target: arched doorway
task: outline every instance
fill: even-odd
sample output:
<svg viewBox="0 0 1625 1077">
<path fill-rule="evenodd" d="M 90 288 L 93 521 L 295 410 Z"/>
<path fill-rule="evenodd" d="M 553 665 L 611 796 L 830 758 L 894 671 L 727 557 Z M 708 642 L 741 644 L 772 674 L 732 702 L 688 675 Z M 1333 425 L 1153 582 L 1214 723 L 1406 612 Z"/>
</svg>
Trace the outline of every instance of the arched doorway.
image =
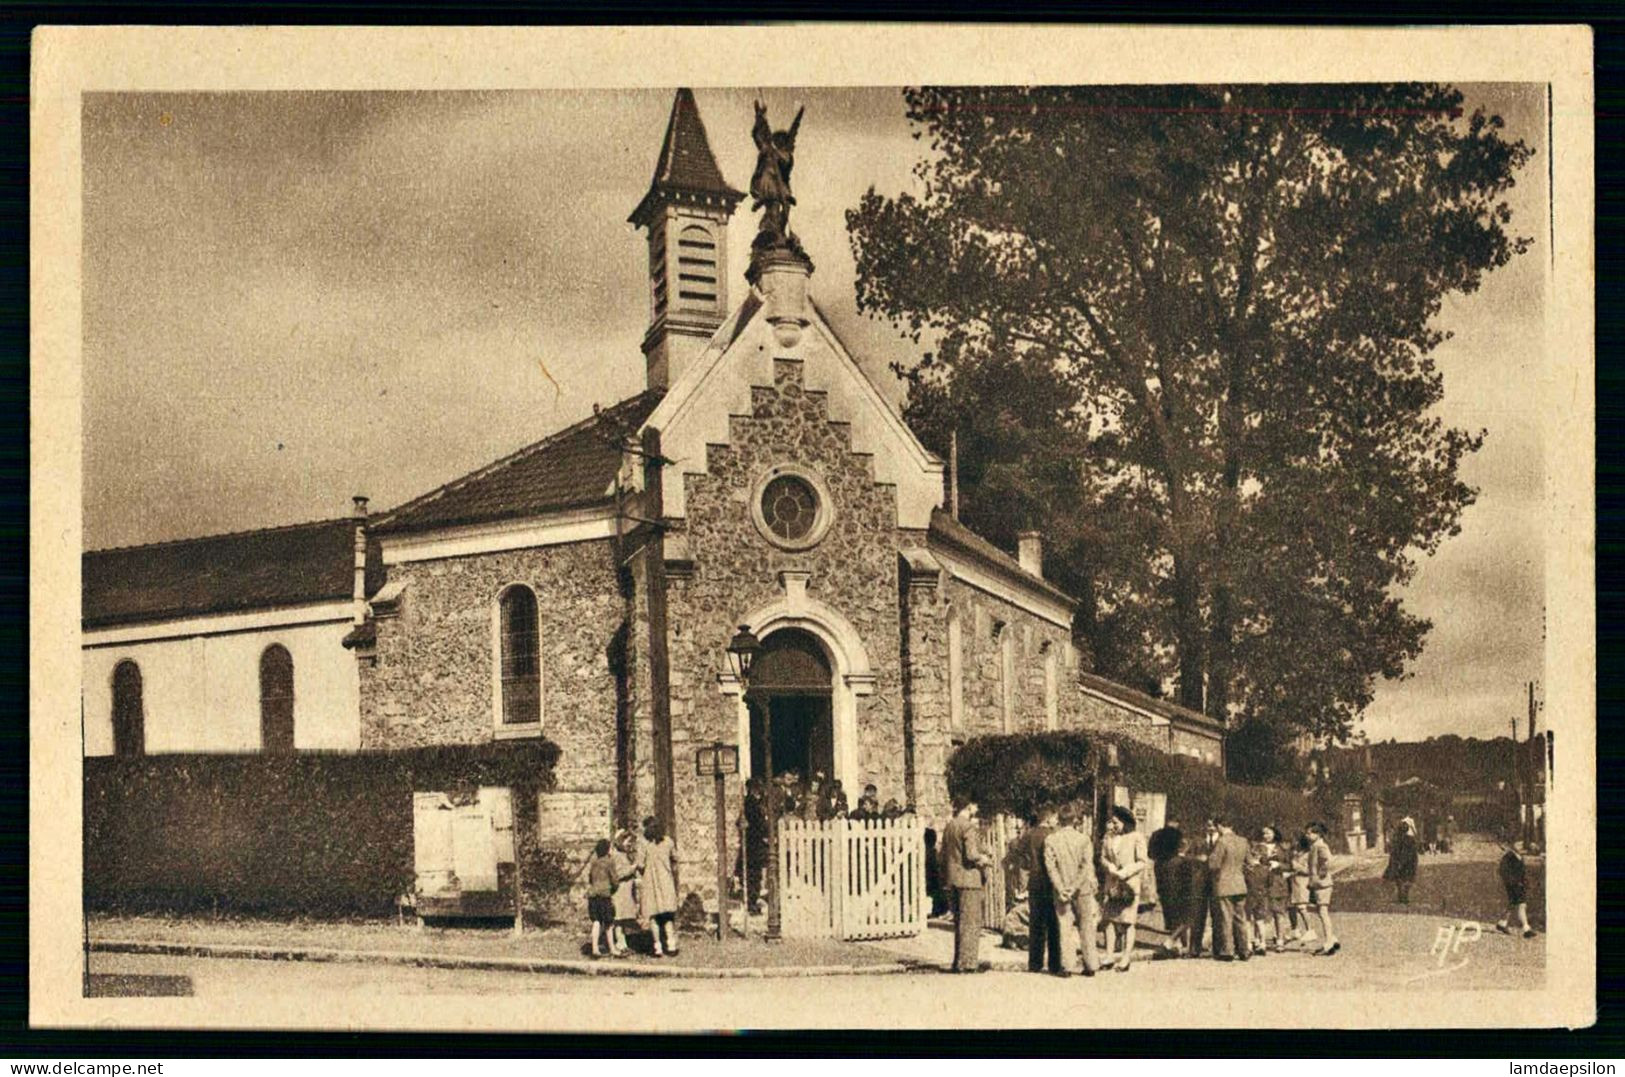
<svg viewBox="0 0 1625 1077">
<path fill-rule="evenodd" d="M 830 661 L 817 637 L 799 628 L 783 628 L 767 636 L 752 671 L 749 697 L 750 727 L 750 774 L 766 776 L 790 772 L 806 775 L 820 773 L 832 777 L 836 772 L 832 703 L 834 677 Z M 762 702 L 771 704 L 773 765 L 768 768 Z"/>
</svg>

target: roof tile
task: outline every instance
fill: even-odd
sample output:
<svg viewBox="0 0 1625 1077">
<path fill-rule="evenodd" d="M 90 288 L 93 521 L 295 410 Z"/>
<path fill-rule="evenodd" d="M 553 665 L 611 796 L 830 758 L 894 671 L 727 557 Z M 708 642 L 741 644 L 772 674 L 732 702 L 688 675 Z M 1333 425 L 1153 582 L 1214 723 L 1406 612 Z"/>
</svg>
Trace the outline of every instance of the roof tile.
<svg viewBox="0 0 1625 1077">
<path fill-rule="evenodd" d="M 659 404 L 664 389 L 647 390 L 553 435 L 382 515 L 375 528 L 380 532 L 411 531 L 479 523 L 497 519 L 527 517 L 604 503 L 623 460 L 617 437 L 637 430 Z"/>
<path fill-rule="evenodd" d="M 354 520 L 346 518 L 145 545 L 86 552 L 82 555 L 82 618 L 85 628 L 348 599 L 353 595 Z M 382 567 L 374 546 L 369 552 L 368 592 L 382 584 Z"/>
</svg>

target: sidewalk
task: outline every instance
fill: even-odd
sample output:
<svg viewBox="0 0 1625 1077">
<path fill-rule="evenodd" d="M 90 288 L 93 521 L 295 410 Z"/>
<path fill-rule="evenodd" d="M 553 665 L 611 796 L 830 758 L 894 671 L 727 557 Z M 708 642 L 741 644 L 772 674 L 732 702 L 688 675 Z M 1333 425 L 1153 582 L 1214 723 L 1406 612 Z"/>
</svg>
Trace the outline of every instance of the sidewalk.
<svg viewBox="0 0 1625 1077">
<path fill-rule="evenodd" d="M 833 941 L 788 940 L 769 946 L 757 938 L 730 938 L 726 944 L 696 933 L 682 937 L 679 955 L 660 959 L 638 954 L 624 959 L 593 959 L 584 954 L 585 932 L 567 927 L 532 928 L 516 939 L 508 927 L 417 927 L 386 921 L 332 922 L 93 916 L 89 928 L 91 950 L 102 952 L 293 961 L 348 962 L 585 975 L 668 978 L 755 978 L 887 974 L 907 971 L 908 966 L 896 956 Z"/>
</svg>

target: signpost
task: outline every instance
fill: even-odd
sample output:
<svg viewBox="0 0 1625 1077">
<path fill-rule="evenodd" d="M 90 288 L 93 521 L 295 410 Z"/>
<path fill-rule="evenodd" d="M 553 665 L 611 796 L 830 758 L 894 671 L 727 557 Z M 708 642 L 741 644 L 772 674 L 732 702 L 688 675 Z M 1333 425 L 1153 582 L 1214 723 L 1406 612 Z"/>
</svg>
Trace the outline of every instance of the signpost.
<svg viewBox="0 0 1625 1077">
<path fill-rule="evenodd" d="M 698 776 L 712 776 L 714 780 L 717 871 L 717 925 L 719 945 L 724 941 L 728 930 L 728 905 L 727 836 L 725 798 L 725 777 L 738 773 L 738 747 L 714 741 L 711 745 L 696 750 L 696 771 Z"/>
</svg>

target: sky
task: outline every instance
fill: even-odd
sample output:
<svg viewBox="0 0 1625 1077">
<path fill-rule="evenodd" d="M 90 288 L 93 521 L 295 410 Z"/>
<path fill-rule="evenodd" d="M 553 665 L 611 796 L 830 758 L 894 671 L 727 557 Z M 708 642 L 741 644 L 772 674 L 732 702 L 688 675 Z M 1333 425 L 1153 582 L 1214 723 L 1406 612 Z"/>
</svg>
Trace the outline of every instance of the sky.
<svg viewBox="0 0 1625 1077">
<path fill-rule="evenodd" d="M 672 90 L 427 93 L 87 94 L 84 109 L 84 537 L 91 549 L 343 516 L 354 493 L 385 510 L 642 389 L 641 340 L 648 318 L 645 238 L 625 220 L 648 186 L 671 105 Z M 1484 448 L 1462 467 L 1480 499 L 1404 593 L 1408 606 L 1435 624 L 1410 679 L 1382 684 L 1363 724 L 1372 739 L 1500 735 L 1520 708 L 1524 682 L 1542 676 L 1543 528 L 1540 417 L 1530 403 L 1542 361 L 1547 240 L 1544 87 L 1466 86 L 1468 110 L 1481 105 L 1537 150 L 1511 195 L 1515 233 L 1533 238 L 1532 251 L 1487 277 L 1478 293 L 1448 300 L 1438 322 L 1455 335 L 1436 354 L 1446 385 L 1439 413 L 1451 424 L 1489 432 Z M 762 96 L 777 127 L 808 105 L 798 142 L 792 224 L 816 264 L 814 295 L 875 383 L 900 400 L 890 363 L 915 361 L 919 351 L 887 325 L 857 313 L 844 215 L 871 185 L 886 195 L 909 189 L 925 143 L 914 140 L 898 89 L 698 89 L 695 94 L 723 175 L 744 190 L 753 166 L 752 99 Z M 739 301 L 754 222 L 745 203 L 730 228 L 730 303 Z"/>
</svg>

